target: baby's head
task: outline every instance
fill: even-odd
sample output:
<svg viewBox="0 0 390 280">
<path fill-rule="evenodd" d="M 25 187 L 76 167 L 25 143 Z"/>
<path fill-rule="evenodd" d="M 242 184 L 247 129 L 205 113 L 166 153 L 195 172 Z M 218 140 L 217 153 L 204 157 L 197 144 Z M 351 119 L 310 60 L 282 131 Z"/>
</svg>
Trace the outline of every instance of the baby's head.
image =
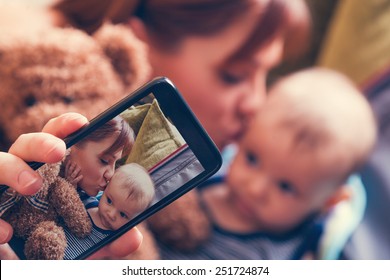
<svg viewBox="0 0 390 280">
<path fill-rule="evenodd" d="M 258 229 L 278 233 L 282 233 L 291 230 L 313 215 L 327 209 L 345 196 L 345 189 L 341 187 L 350 174 L 356 171 L 366 160 L 375 142 L 376 136 L 376 123 L 370 107 L 366 99 L 346 77 L 334 71 L 318 68 L 314 68 L 295 73 L 282 79 L 273 86 L 265 103 L 239 144 L 240 148 L 228 174 L 227 181 L 230 187 L 232 202 L 245 218 L 257 225 Z"/>
<path fill-rule="evenodd" d="M 138 214 L 147 208 L 151 203 L 154 197 L 154 184 L 148 172 L 141 166 L 135 163 L 130 163 L 117 168 L 111 180 L 107 186 L 103 194 L 99 203 L 99 216 L 102 223 L 106 229 L 115 230 L 119 228 Z"/>
</svg>

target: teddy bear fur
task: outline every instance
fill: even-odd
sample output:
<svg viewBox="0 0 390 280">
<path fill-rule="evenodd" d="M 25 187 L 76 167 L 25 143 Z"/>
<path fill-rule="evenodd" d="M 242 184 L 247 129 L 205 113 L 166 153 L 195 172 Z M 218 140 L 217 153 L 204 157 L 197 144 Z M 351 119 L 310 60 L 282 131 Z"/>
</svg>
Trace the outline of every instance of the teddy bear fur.
<svg viewBox="0 0 390 280">
<path fill-rule="evenodd" d="M 211 229 L 211 223 L 206 213 L 201 207 L 197 189 L 194 189 L 181 197 L 166 207 L 149 217 L 146 222 L 142 223 L 137 226 L 143 235 L 143 243 L 136 252 L 126 256 L 126 259 L 139 260 L 139 259 L 150 260 L 160 259 L 159 247 L 159 243 L 163 243 L 167 246 L 183 252 L 190 252 L 196 249 L 209 238 Z"/>
<path fill-rule="evenodd" d="M 24 34 L 16 33 L 8 36 L 0 35 L 0 80 L 2 85 L 0 89 L 1 106 L 0 123 L 3 147 L 8 147 L 20 134 L 28 132 L 39 131 L 48 120 L 62 113 L 71 111 L 82 113 L 91 119 L 147 80 L 148 64 L 145 60 L 140 43 L 134 39 L 133 35 L 122 26 L 107 26 L 98 32 L 95 37 L 91 37 L 78 30 L 54 28 L 34 29 L 34 32 Z"/>
<path fill-rule="evenodd" d="M 62 225 L 66 225 L 75 236 L 82 238 L 91 232 L 92 225 L 85 208 L 76 190 L 76 187 L 72 185 L 59 175 L 61 162 L 54 164 L 47 164 L 38 169 L 38 173 L 42 176 L 43 180 L 42 188 L 34 196 L 43 201 L 48 203 L 47 212 L 33 206 L 28 201 L 29 197 L 25 197 L 9 189 L 3 193 L 0 198 L 0 205 L 5 202 L 11 197 L 17 196 L 19 198 L 10 208 L 6 210 L 2 218 L 10 223 L 14 230 L 14 235 L 25 241 L 24 253 L 27 259 L 43 259 L 48 260 L 59 259 L 63 259 L 66 246 L 66 239 Z"/>
<path fill-rule="evenodd" d="M 22 133 L 40 131 L 45 123 L 51 118 L 70 111 L 82 113 L 90 119 L 148 80 L 150 69 L 145 46 L 133 35 L 128 27 L 106 24 L 91 36 L 79 30 L 71 28 L 58 28 L 49 26 L 28 28 L 12 28 L 12 24 L 6 27 L 13 32 L 0 32 L 0 112 L 0 150 L 7 150 L 12 142 Z M 158 213 L 154 214 L 146 223 L 142 223 L 139 227 L 144 237 L 141 247 L 134 253 L 124 258 L 128 259 L 159 259 L 155 238 L 179 249 L 191 250 L 208 237 L 209 227 L 208 219 L 200 208 L 196 191 L 192 191 Z M 27 21 L 24 14 L 23 22 L 38 22 L 34 20 Z M 11 13 L 3 9 L 1 13 L 6 12 L 9 18 Z M 21 21 L 13 20 L 13 24 Z"/>
<path fill-rule="evenodd" d="M 202 208 L 200 203 L 199 194 L 197 189 L 193 189 L 169 205 L 152 216 L 147 221 L 150 229 L 158 240 L 175 249 L 184 252 L 189 252 L 194 250 L 209 238 L 211 229 L 211 223 L 208 216 Z"/>
</svg>

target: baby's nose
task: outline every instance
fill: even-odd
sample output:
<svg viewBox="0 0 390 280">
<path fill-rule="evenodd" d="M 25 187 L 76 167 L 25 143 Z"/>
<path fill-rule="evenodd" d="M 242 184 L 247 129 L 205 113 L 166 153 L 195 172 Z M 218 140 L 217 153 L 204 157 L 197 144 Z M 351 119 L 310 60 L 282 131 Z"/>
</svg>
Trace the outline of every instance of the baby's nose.
<svg viewBox="0 0 390 280">
<path fill-rule="evenodd" d="M 107 216 L 109 217 L 111 221 L 114 221 L 116 216 L 115 213 L 115 211 L 113 210 L 111 210 L 107 212 Z"/>
<path fill-rule="evenodd" d="M 266 178 L 258 178 L 258 179 L 253 181 L 248 184 L 248 190 L 252 197 L 260 198 L 261 197 L 265 195 L 267 190 L 267 186 L 268 184 Z"/>
</svg>

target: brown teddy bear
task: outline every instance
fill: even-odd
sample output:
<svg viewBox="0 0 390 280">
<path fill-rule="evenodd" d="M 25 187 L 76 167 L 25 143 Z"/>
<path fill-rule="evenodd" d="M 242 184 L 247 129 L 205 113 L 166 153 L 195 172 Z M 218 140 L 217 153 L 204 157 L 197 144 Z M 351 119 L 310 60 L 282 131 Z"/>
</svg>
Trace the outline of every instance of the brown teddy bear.
<svg viewBox="0 0 390 280">
<path fill-rule="evenodd" d="M 66 240 L 64 231 L 61 225 L 65 224 L 74 235 L 81 238 L 90 233 L 92 225 L 85 208 L 74 186 L 59 176 L 61 163 L 44 165 L 38 171 L 43 179 L 43 185 L 37 194 L 30 196 L 23 196 L 10 189 L 5 190 L 0 197 L 0 208 L 4 213 L 2 218 L 10 223 L 14 230 L 14 235 L 25 241 L 24 253 L 27 259 L 43 259 L 48 260 L 59 259 L 63 259 L 66 246 Z"/>
</svg>

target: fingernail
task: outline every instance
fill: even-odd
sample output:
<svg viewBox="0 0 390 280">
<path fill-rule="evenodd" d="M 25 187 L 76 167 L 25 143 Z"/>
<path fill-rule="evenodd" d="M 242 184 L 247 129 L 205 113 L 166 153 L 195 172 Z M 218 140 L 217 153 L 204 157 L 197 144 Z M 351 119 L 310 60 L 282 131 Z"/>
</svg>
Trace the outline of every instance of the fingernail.
<svg viewBox="0 0 390 280">
<path fill-rule="evenodd" d="M 78 114 L 71 114 L 66 117 L 66 121 L 73 121 L 77 120 L 78 121 L 87 122 L 88 120 L 85 116 Z"/>
<path fill-rule="evenodd" d="M 41 180 L 40 176 L 36 173 L 32 171 L 24 170 L 19 174 L 18 179 L 18 183 L 21 189 L 24 194 L 32 194 L 36 192 L 39 188 L 41 184 Z"/>
</svg>

